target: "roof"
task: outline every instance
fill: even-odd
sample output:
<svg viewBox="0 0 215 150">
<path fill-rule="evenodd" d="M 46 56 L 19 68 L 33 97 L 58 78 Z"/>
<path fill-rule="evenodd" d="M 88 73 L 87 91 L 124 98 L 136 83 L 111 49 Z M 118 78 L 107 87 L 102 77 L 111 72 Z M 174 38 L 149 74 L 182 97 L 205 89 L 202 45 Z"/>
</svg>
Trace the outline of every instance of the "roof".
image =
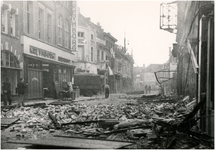
<svg viewBox="0 0 215 150">
<path fill-rule="evenodd" d="M 116 42 L 119 41 L 109 33 L 106 33 L 105 31 L 104 35 L 109 37 Z"/>
<path fill-rule="evenodd" d="M 145 68 L 144 71 L 145 72 L 155 72 L 161 70 L 163 68 L 163 64 L 151 64 Z"/>
</svg>

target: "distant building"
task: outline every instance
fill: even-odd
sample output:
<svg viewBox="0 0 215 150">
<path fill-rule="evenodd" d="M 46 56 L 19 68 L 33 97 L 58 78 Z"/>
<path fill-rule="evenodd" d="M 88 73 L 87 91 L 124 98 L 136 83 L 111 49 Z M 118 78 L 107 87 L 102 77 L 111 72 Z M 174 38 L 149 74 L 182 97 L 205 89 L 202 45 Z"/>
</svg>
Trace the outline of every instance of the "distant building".
<svg viewBox="0 0 215 150">
<path fill-rule="evenodd" d="M 163 64 L 150 64 L 150 65 L 146 67 L 143 71 L 144 73 L 143 72 L 144 76 L 143 74 L 144 80 L 144 86 L 147 86 L 145 85 L 149 86 L 149 85 L 151 86 L 151 90 L 153 91 L 157 91 L 159 90 L 159 86 L 158 86 L 159 84 L 157 82 L 154 72 L 155 72 L 162 69 L 163 68 Z"/>
<path fill-rule="evenodd" d="M 144 82 L 144 72 L 145 66 L 143 63 L 143 67 L 134 67 L 134 72 L 133 70 L 134 74 L 134 90 L 137 91 L 142 91 L 143 90 L 144 92 L 144 85 L 145 87 Z"/>
</svg>

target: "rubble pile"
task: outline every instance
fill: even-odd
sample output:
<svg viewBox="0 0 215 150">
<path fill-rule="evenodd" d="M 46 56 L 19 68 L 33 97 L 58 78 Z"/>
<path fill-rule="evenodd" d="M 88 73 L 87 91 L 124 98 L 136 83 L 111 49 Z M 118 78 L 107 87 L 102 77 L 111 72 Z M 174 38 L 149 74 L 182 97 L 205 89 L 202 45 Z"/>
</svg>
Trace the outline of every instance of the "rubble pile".
<svg viewBox="0 0 215 150">
<path fill-rule="evenodd" d="M 192 111 L 193 107 L 186 107 L 187 104 L 182 101 L 175 103 L 145 103 L 145 102 L 133 104 L 126 103 L 118 105 L 108 104 L 89 105 L 74 103 L 63 105 L 47 105 L 43 108 L 39 107 L 24 107 L 13 109 L 6 111 L 2 111 L 1 118 L 21 118 L 18 122 L 7 129 L 7 130 L 15 135 L 19 138 L 23 137 L 26 139 L 36 139 L 49 136 L 63 136 L 84 137 L 110 140 L 131 141 L 135 141 L 136 143 L 132 148 L 210 148 L 211 145 L 206 146 L 197 140 L 189 136 L 189 134 L 182 133 L 169 127 L 181 122 L 185 117 L 188 114 Z"/>
</svg>

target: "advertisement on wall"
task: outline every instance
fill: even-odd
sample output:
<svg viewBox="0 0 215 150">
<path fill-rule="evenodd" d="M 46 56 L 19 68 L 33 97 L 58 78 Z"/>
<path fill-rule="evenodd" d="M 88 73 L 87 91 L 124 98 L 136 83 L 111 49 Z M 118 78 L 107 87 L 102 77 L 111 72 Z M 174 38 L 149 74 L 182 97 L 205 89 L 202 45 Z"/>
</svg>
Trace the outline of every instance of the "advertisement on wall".
<svg viewBox="0 0 215 150">
<path fill-rule="evenodd" d="M 77 51 L 77 37 L 76 39 L 77 35 L 77 24 L 78 20 L 77 13 L 77 3 L 76 1 L 72 1 L 72 15 L 71 30 L 71 47 L 72 51 Z"/>
</svg>

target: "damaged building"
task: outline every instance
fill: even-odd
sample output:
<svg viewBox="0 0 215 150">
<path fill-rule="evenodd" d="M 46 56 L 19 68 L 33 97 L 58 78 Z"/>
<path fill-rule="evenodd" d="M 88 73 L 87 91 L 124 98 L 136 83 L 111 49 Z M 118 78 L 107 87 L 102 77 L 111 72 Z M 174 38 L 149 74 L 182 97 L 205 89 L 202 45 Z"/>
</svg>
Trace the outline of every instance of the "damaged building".
<svg viewBox="0 0 215 150">
<path fill-rule="evenodd" d="M 172 56 L 177 59 L 177 95 L 182 97 L 185 96 L 189 96 L 190 100 L 195 100 L 196 104 L 201 102 L 203 103 L 200 109 L 196 115 L 197 118 L 199 118 L 198 124 L 203 131 L 212 136 L 214 135 L 214 1 L 175 1 L 170 3 L 161 5 L 161 24 L 160 28 L 169 32 L 176 34 L 176 43 L 173 44 Z"/>
</svg>

